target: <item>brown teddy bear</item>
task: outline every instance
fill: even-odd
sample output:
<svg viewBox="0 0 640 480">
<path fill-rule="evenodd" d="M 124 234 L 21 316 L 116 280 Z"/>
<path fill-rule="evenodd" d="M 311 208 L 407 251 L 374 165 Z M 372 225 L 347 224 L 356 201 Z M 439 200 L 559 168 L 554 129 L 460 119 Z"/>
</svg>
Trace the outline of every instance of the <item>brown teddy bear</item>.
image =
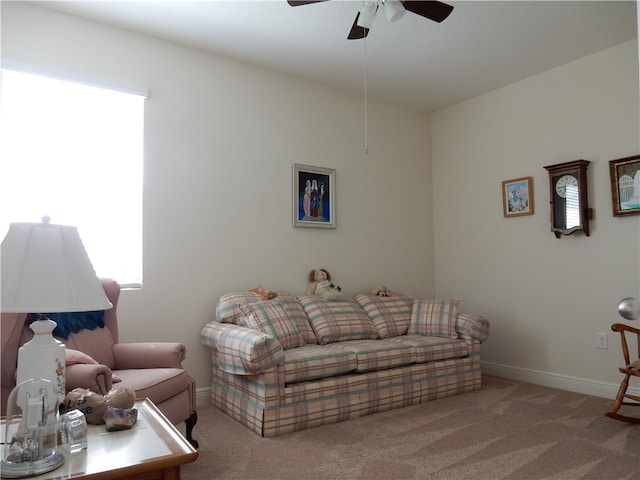
<svg viewBox="0 0 640 480">
<path fill-rule="evenodd" d="M 120 409 L 129 409 L 134 405 L 135 399 L 135 392 L 131 389 L 122 386 L 118 386 L 113 388 L 104 396 L 83 388 L 76 388 L 69 392 L 59 407 L 60 413 L 65 413 L 71 410 L 78 409 L 85 415 L 87 423 L 97 425 L 104 424 L 104 415 L 108 408 L 112 407 Z"/>
<path fill-rule="evenodd" d="M 259 295 L 261 299 L 265 300 L 269 300 L 277 297 L 277 292 L 263 288 L 261 285 L 259 285 L 249 291 L 254 292 Z"/>
</svg>

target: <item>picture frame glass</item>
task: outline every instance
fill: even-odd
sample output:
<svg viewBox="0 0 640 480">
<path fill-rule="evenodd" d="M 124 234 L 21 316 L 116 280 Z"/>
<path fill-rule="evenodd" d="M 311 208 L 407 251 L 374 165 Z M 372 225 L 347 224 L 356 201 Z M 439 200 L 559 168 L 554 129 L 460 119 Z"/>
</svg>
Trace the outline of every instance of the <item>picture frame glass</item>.
<svg viewBox="0 0 640 480">
<path fill-rule="evenodd" d="M 635 215 L 640 214 L 640 156 L 635 156 L 610 161 L 610 174 L 612 195 L 613 211 L 613 216 L 618 216 Z"/>
<path fill-rule="evenodd" d="M 503 213 L 504 217 L 514 217 L 534 214 L 533 181 L 533 177 L 522 177 L 520 178 L 504 181 L 502 183 Z"/>
<path fill-rule="evenodd" d="M 335 207 L 335 169 L 297 164 L 293 164 L 293 227 L 300 227 L 331 228 L 336 228 Z"/>
</svg>

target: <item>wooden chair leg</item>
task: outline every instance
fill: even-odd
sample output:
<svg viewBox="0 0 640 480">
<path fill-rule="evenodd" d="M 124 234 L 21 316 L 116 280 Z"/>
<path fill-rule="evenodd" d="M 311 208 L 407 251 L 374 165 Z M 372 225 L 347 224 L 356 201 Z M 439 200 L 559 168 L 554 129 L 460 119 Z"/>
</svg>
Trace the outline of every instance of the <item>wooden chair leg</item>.
<svg viewBox="0 0 640 480">
<path fill-rule="evenodd" d="M 186 438 L 196 450 L 200 447 L 198 443 L 192 436 L 193 429 L 197 422 L 198 417 L 197 412 L 193 412 L 191 416 L 185 421 L 186 427 Z"/>
<path fill-rule="evenodd" d="M 619 410 L 623 402 L 625 394 L 629 384 L 630 375 L 626 374 L 623 381 L 621 383 L 618 393 L 614 402 L 612 412 L 615 413 Z"/>
<path fill-rule="evenodd" d="M 614 401 L 613 407 L 611 411 L 604 414 L 607 416 L 614 419 L 631 423 L 640 423 L 640 417 L 632 417 L 625 415 L 617 413 L 622 405 L 640 406 L 640 404 L 636 403 L 624 402 L 624 400 L 629 383 L 630 375 L 626 373 L 624 379 L 621 384 L 617 395 Z"/>
</svg>

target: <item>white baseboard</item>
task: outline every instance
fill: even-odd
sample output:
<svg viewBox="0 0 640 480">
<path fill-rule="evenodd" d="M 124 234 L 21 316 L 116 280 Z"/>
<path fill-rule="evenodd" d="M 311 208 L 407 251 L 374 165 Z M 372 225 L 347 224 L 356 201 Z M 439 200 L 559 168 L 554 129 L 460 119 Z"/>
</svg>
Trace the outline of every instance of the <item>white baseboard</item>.
<svg viewBox="0 0 640 480">
<path fill-rule="evenodd" d="M 196 406 L 200 407 L 207 406 L 211 405 L 210 391 L 210 387 L 204 387 L 200 388 L 196 388 Z"/>
<path fill-rule="evenodd" d="M 619 383 L 604 383 L 582 378 L 573 377 L 534 370 L 487 362 L 481 362 L 481 367 L 482 373 L 529 383 L 539 385 L 610 399 L 614 399 L 619 389 Z M 196 388 L 196 400 L 197 406 L 207 406 L 211 404 L 209 387 Z M 640 395 L 640 388 L 629 387 L 628 392 L 633 394 Z M 612 372 L 613 377 L 620 377 L 615 380 L 622 380 L 622 376 L 617 372 Z"/>
<path fill-rule="evenodd" d="M 529 383 L 539 385 L 605 398 L 613 399 L 616 397 L 620 383 L 605 383 L 577 377 L 573 377 L 551 373 L 499 364 L 488 362 L 481 362 L 481 367 L 482 373 Z M 640 395 L 640 388 L 628 387 L 628 393 Z M 619 382 L 623 380 L 623 376 L 617 372 L 612 372 L 612 377 Z"/>
</svg>

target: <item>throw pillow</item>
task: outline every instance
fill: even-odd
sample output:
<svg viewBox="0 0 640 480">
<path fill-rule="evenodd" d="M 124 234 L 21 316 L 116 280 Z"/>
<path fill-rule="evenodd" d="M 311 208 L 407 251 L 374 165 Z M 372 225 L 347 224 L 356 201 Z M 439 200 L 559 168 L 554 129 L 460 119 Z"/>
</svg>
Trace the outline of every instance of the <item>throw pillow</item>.
<svg viewBox="0 0 640 480">
<path fill-rule="evenodd" d="M 398 294 L 388 297 L 361 294 L 355 297 L 356 302 L 362 307 L 378 331 L 380 338 L 384 338 L 393 337 L 406 334 L 408 330 L 411 320 L 412 307 L 414 298 L 404 295 Z"/>
<path fill-rule="evenodd" d="M 260 301 L 260 297 L 257 293 L 249 291 L 242 292 L 233 292 L 222 295 L 218 301 L 216 307 L 216 318 L 219 322 L 226 323 L 237 323 L 242 315 L 240 307 L 245 304 Z"/>
<path fill-rule="evenodd" d="M 287 292 L 278 292 L 278 297 L 273 300 L 279 302 L 285 311 L 289 320 L 290 320 L 300 333 L 306 344 L 317 344 L 318 342 L 314 332 L 310 324 L 305 311 L 294 294 Z"/>
<path fill-rule="evenodd" d="M 408 330 L 408 334 L 454 338 L 458 337 L 455 327 L 458 311 L 459 299 L 451 299 L 447 300 L 418 300 L 414 301 L 412 310 L 411 323 Z"/>
<path fill-rule="evenodd" d="M 88 355 L 80 351 L 72 349 L 66 348 L 65 353 L 66 359 L 65 360 L 66 365 L 83 364 L 98 364 L 98 362 Z"/>
<path fill-rule="evenodd" d="M 304 340 L 294 325 L 288 318 L 287 314 L 282 306 L 277 302 L 270 300 L 241 305 L 240 310 L 244 316 L 239 321 L 239 325 L 261 331 L 277 339 L 285 350 L 304 345 Z"/>
<path fill-rule="evenodd" d="M 377 330 L 360 306 L 355 302 L 346 298 L 339 301 L 327 300 L 317 296 L 300 296 L 299 300 L 303 307 L 315 333 L 319 344 L 324 345 L 340 341 L 366 339 L 375 339 L 378 335 Z"/>
<path fill-rule="evenodd" d="M 66 348 L 65 351 L 65 365 L 84 364 L 98 364 L 98 362 L 90 356 L 80 351 L 72 349 Z M 112 383 L 118 383 L 123 381 L 118 375 L 112 373 Z"/>
</svg>

